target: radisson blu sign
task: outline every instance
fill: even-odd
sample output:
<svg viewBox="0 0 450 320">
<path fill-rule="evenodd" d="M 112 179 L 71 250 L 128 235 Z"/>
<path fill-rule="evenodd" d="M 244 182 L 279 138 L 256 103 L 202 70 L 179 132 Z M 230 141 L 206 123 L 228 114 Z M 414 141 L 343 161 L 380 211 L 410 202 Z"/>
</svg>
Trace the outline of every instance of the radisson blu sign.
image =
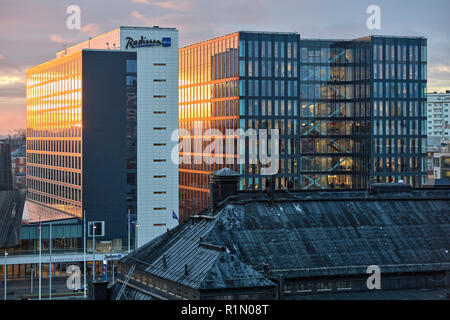
<svg viewBox="0 0 450 320">
<path fill-rule="evenodd" d="M 127 42 L 125 50 L 126 49 L 130 48 L 149 47 L 161 46 L 164 47 L 170 47 L 171 45 L 171 38 L 167 37 L 163 37 L 161 40 L 147 39 L 146 37 L 142 36 L 141 37 L 138 41 L 130 37 L 126 37 Z"/>
</svg>

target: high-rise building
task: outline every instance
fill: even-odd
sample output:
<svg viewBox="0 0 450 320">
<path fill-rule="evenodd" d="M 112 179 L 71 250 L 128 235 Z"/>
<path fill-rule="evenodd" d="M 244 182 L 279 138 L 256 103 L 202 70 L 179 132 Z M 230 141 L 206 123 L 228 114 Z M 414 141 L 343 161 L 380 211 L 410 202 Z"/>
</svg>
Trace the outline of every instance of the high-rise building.
<svg viewBox="0 0 450 320">
<path fill-rule="evenodd" d="M 122 27 L 57 53 L 57 58 L 27 70 L 27 164 L 28 206 L 32 220 L 51 220 L 77 217 L 98 223 L 97 233 L 105 235 L 98 240 L 119 239 L 126 240 L 129 227 L 136 236 L 132 241 L 139 246 L 178 224 L 177 220 L 173 218 L 173 212 L 178 212 L 178 166 L 171 161 L 170 153 L 175 142 L 171 142 L 171 135 L 178 127 L 178 31 L 173 28 Z"/>
<path fill-rule="evenodd" d="M 366 188 L 370 182 L 394 182 L 403 181 L 417 187 L 423 184 L 426 174 L 425 162 L 426 152 L 426 39 L 419 37 L 395 37 L 373 36 L 352 40 L 321 40 L 301 39 L 298 33 L 262 32 L 237 32 L 180 49 L 180 128 L 186 130 L 182 132 L 181 139 L 189 135 L 191 150 L 180 150 L 180 212 L 183 219 L 207 206 L 209 194 L 209 173 L 227 165 L 241 174 L 240 190 L 259 190 L 264 188 L 267 176 L 262 173 L 263 163 L 249 161 L 249 153 L 263 151 L 270 155 L 271 142 L 265 147 L 245 137 L 245 143 L 238 134 L 227 135 L 226 130 L 279 129 L 279 169 L 275 175 L 275 187 L 297 189 L 353 189 Z M 221 150 L 209 149 L 210 140 L 225 137 Z M 218 158 L 223 161 L 195 161 L 200 149 L 200 156 Z M 206 129 L 218 129 L 222 136 L 215 132 Z"/>
<path fill-rule="evenodd" d="M 448 90 L 444 93 L 432 92 L 434 93 L 427 93 L 427 131 L 428 137 L 438 137 L 442 140 L 450 140 L 450 90 Z"/>
</svg>

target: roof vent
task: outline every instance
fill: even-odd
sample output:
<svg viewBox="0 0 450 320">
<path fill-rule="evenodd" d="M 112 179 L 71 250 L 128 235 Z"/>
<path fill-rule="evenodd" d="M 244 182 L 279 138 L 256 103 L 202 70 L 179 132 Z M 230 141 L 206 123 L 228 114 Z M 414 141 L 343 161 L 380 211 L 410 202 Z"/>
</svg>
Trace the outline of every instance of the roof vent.
<svg viewBox="0 0 450 320">
<path fill-rule="evenodd" d="M 185 264 L 185 276 L 188 276 L 189 274 L 188 270 L 188 266 L 189 265 Z"/>
<path fill-rule="evenodd" d="M 163 255 L 163 264 L 164 268 L 167 268 L 167 262 L 166 255 Z"/>
<path fill-rule="evenodd" d="M 269 272 L 269 265 L 265 263 L 263 266 L 264 270 L 263 268 L 265 274 L 268 274 Z"/>
<path fill-rule="evenodd" d="M 202 242 L 202 238 L 199 243 L 199 246 L 204 248 L 207 249 L 221 252 L 225 252 L 226 251 L 226 247 L 212 244 L 204 242 Z"/>
</svg>

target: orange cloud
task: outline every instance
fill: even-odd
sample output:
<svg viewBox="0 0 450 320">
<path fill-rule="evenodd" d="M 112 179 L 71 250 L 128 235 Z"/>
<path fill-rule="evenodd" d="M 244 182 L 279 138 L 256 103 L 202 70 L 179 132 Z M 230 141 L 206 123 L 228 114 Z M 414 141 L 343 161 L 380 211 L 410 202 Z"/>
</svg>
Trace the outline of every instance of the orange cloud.
<svg viewBox="0 0 450 320">
<path fill-rule="evenodd" d="M 50 38 L 50 39 L 52 42 L 61 43 L 70 43 L 76 41 L 73 39 L 65 39 L 61 37 L 62 36 L 56 34 L 52 34 Z"/>
<path fill-rule="evenodd" d="M 154 5 L 162 8 L 174 10 L 185 11 L 191 11 L 192 9 L 192 4 L 190 1 L 182 0 L 180 1 L 164 1 L 152 3 Z"/>
<path fill-rule="evenodd" d="M 192 9 L 192 3 L 188 0 L 176 0 L 158 1 L 152 2 L 148 0 L 130 0 L 134 3 L 153 5 L 161 8 L 173 10 L 184 11 L 191 11 Z"/>
<path fill-rule="evenodd" d="M 1 86 L 5 86 L 12 85 L 18 83 L 25 83 L 24 79 L 17 76 L 1 76 L 0 74 L 0 88 Z"/>
<path fill-rule="evenodd" d="M 81 26 L 81 31 L 92 37 L 97 35 L 101 33 L 101 29 L 99 24 L 91 23 L 92 24 L 88 24 L 82 27 Z"/>
<path fill-rule="evenodd" d="M 146 18 L 141 14 L 138 12 L 134 10 L 134 11 L 131 12 L 131 16 L 140 20 L 142 20 Z"/>
</svg>

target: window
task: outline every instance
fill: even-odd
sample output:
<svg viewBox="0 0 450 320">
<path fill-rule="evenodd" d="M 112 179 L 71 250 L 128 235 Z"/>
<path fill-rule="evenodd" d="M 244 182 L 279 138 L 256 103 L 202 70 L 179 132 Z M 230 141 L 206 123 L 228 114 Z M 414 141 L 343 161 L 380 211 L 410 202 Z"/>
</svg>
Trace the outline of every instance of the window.
<svg viewBox="0 0 450 320">
<path fill-rule="evenodd" d="M 126 60 L 126 72 L 129 73 L 136 73 L 137 71 L 137 65 L 136 60 Z"/>
<path fill-rule="evenodd" d="M 136 88 L 137 86 L 137 77 L 135 76 L 126 76 L 126 84 L 128 87 L 132 87 Z"/>
</svg>

